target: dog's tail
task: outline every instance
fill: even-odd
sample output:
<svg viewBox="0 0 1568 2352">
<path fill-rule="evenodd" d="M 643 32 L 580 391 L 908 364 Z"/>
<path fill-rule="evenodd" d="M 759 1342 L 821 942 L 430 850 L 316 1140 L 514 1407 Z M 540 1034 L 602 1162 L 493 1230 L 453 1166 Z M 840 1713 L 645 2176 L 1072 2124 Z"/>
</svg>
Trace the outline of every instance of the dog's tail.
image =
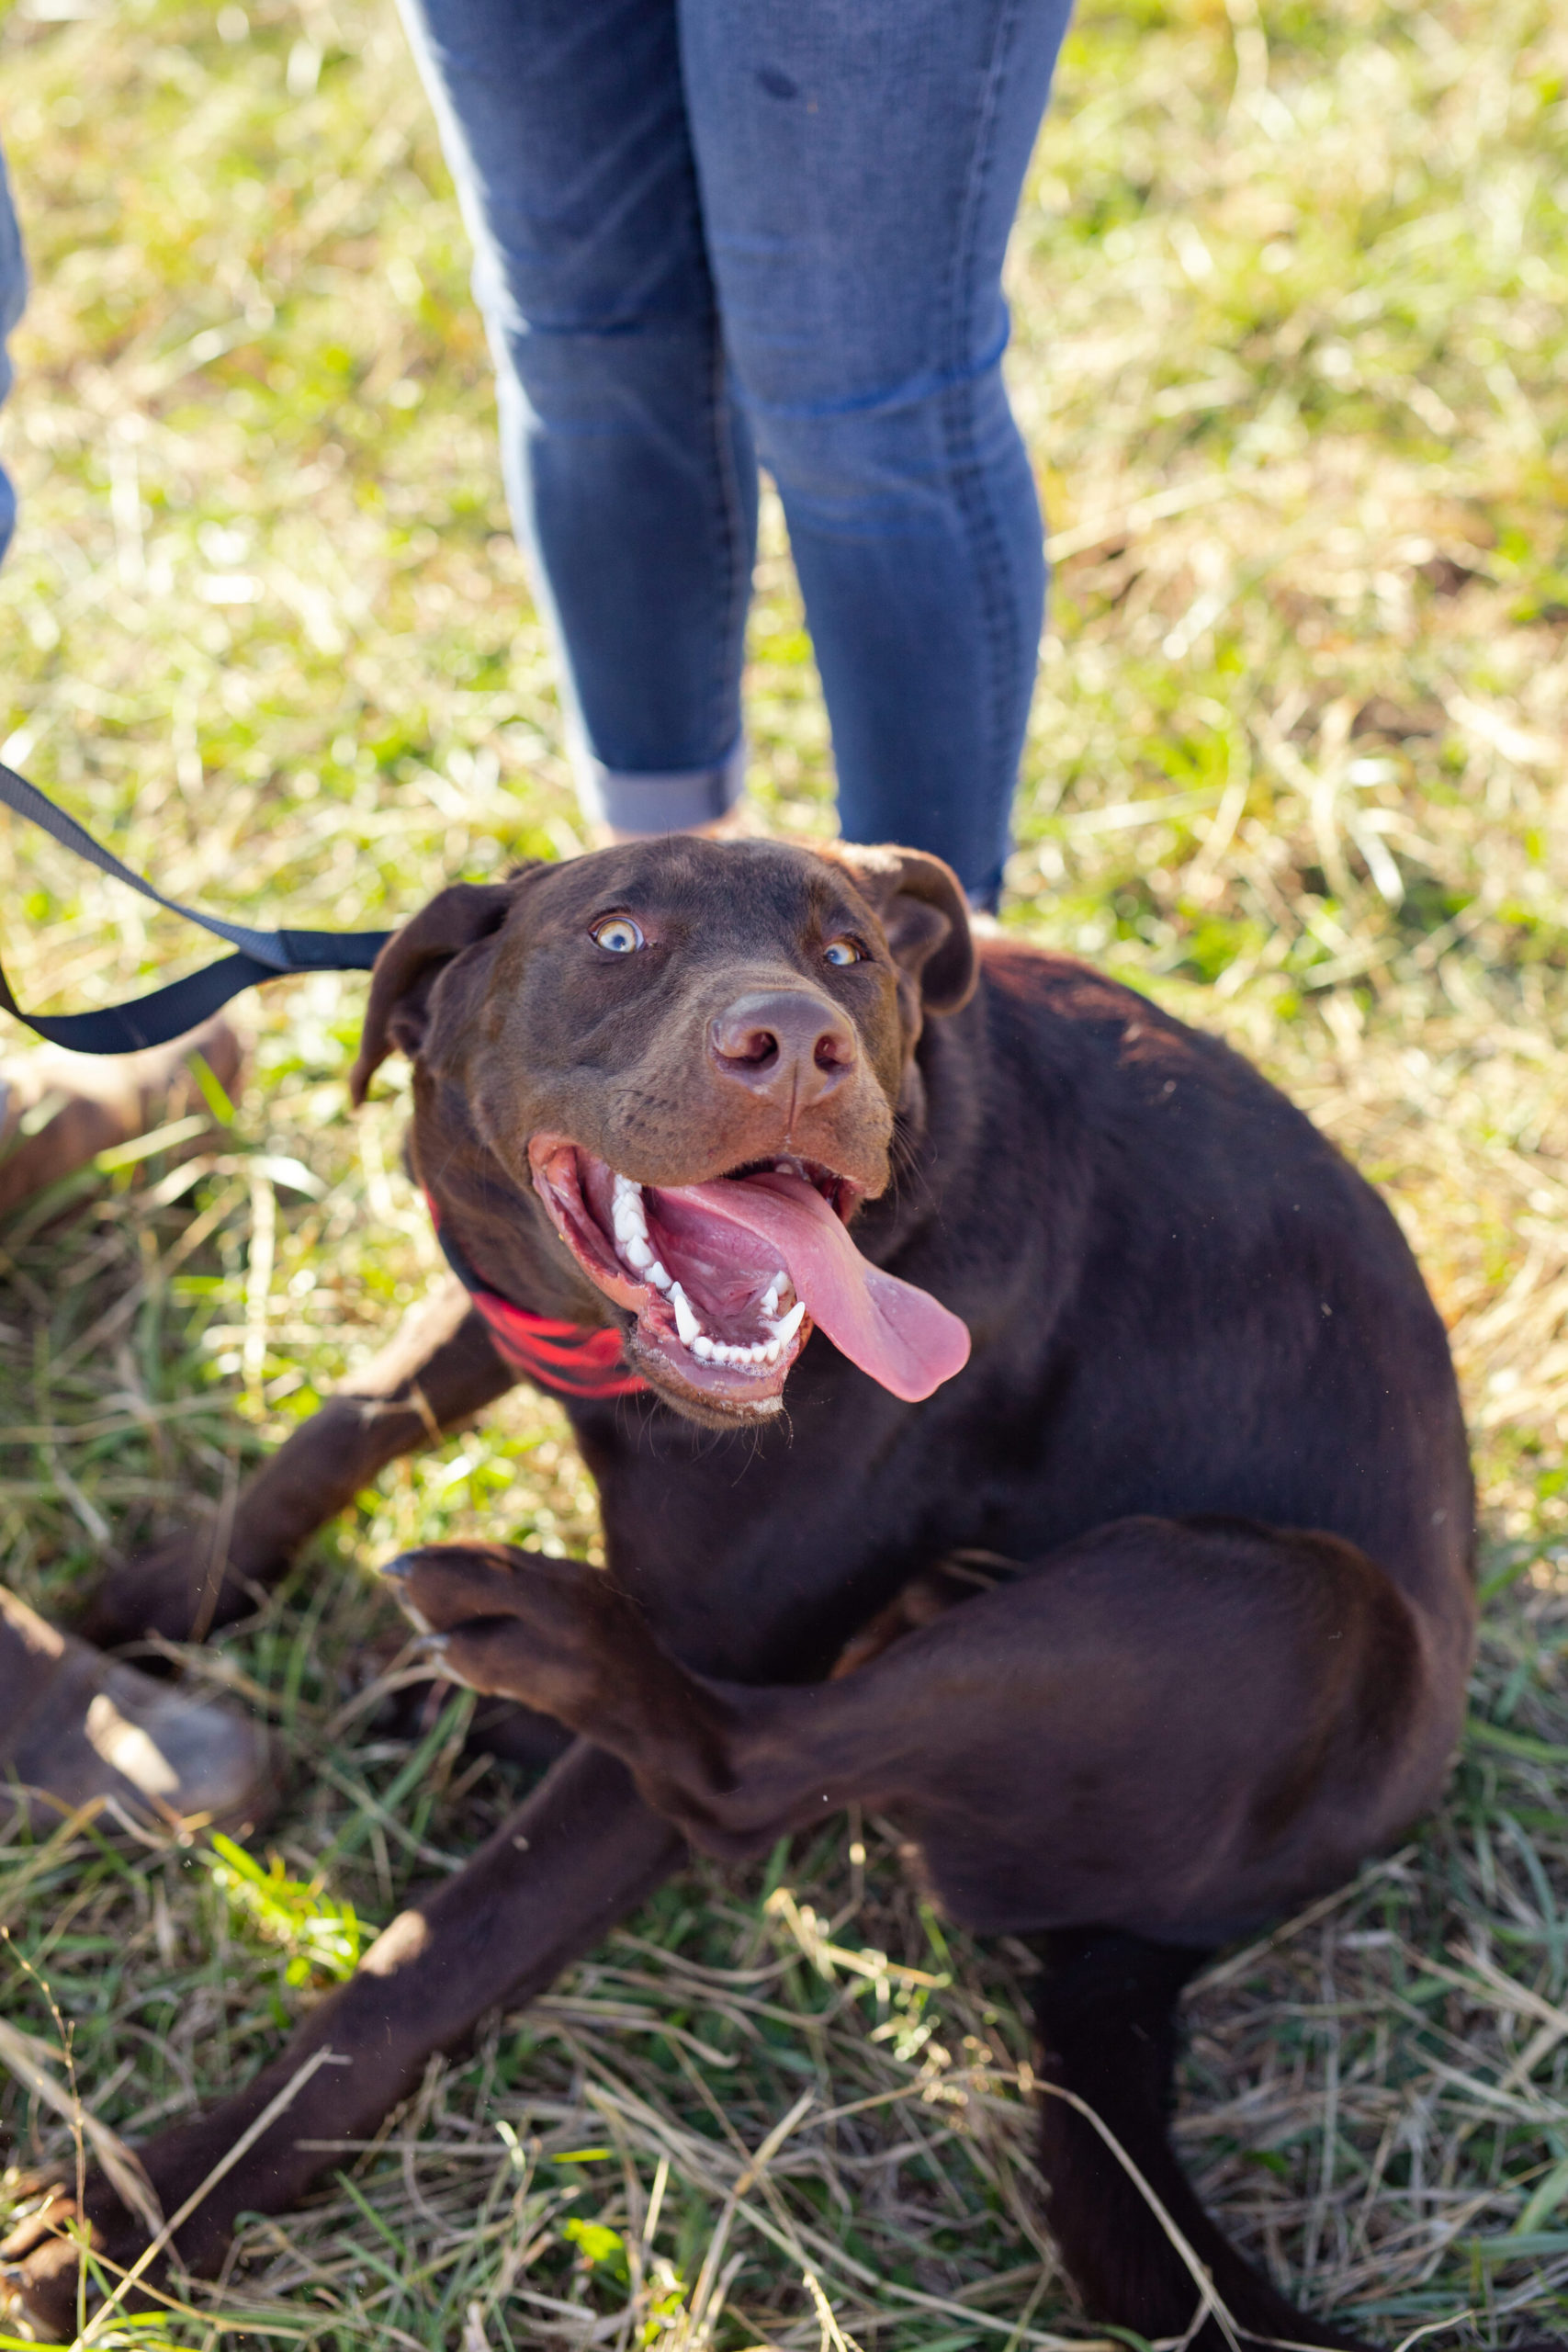
<svg viewBox="0 0 1568 2352">
<path fill-rule="evenodd" d="M 1041 2042 L 1042 2167 L 1049 2191 L 1048 2223 L 1066 2267 L 1093 2319 L 1134 2330 L 1147 2339 L 1186 2337 L 1192 2352 L 1227 2352 L 1228 2346 L 1271 2340 L 1365 2352 L 1359 2339 L 1300 2313 L 1231 2246 L 1207 2215 L 1178 2164 L 1168 2137 L 1179 1991 L 1210 1956 L 1201 1950 L 1159 1944 L 1122 1931 L 1092 1928 L 1057 1931 L 1028 1939 L 1043 1965 L 1033 1990 Z M 1190 2336 L 1204 2290 L 1204 2273 L 1229 2324 L 1212 2313 Z M 1142 2185 L 1075 2100 L 1092 2110 L 1142 2178 Z"/>
</svg>

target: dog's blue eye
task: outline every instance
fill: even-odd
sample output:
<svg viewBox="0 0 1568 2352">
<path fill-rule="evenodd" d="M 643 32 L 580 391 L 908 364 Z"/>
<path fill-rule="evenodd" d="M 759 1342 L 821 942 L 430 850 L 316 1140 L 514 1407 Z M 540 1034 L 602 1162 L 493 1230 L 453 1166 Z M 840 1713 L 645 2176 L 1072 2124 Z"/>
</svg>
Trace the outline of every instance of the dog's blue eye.
<svg viewBox="0 0 1568 2352">
<path fill-rule="evenodd" d="M 863 959 L 861 950 L 852 940 L 841 938 L 830 942 L 824 951 L 824 959 L 831 966 L 838 967 L 848 967 Z"/>
<path fill-rule="evenodd" d="M 614 916 L 605 919 L 592 928 L 591 935 L 599 945 L 613 954 L 621 955 L 633 953 L 646 944 L 644 935 L 637 923 L 627 916 Z"/>
</svg>

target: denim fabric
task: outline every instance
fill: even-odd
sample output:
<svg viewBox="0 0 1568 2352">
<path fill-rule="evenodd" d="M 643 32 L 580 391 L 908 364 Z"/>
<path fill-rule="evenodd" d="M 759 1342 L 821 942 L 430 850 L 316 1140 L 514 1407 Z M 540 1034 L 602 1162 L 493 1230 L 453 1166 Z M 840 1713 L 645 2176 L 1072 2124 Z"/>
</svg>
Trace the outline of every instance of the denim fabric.
<svg viewBox="0 0 1568 2352">
<path fill-rule="evenodd" d="M 10 192 L 4 154 L 0 151 L 0 404 L 12 386 L 12 369 L 6 347 L 6 338 L 17 323 L 24 307 L 28 282 L 20 235 Z M 0 560 L 4 555 L 14 531 L 17 509 L 14 489 L 5 470 L 0 466 Z"/>
<path fill-rule="evenodd" d="M 761 459 L 783 500 L 832 725 L 842 830 L 852 840 L 899 840 L 945 855 L 982 903 L 998 890 L 1044 604 L 1043 531 L 1032 473 L 1002 388 L 1002 255 L 1071 0 L 402 0 L 476 248 L 475 286 L 494 351 L 508 492 L 561 644 L 579 776 L 589 808 L 626 830 L 656 831 L 722 812 L 740 789 L 740 670 Z"/>
</svg>

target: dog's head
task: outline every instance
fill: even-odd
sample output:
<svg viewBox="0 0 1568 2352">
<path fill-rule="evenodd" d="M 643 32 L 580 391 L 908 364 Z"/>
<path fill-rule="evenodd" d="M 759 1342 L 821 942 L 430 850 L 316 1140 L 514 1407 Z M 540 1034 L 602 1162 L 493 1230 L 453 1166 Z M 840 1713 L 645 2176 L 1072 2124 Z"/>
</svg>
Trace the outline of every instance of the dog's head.
<svg viewBox="0 0 1568 2352">
<path fill-rule="evenodd" d="M 466 1253 L 503 1295 L 584 1322 L 626 1322 L 628 1361 L 669 1403 L 703 1420 L 750 1421 L 776 1412 L 787 1374 L 815 1319 L 853 1360 L 900 1395 L 925 1395 L 963 1361 L 964 1328 L 926 1295 L 866 1265 L 845 1231 L 859 1204 L 888 1187 L 896 1118 L 919 1096 L 912 1053 L 927 1015 L 953 1012 L 973 992 L 974 961 L 964 896 L 949 868 L 919 853 L 668 837 L 522 870 L 502 884 L 446 888 L 393 938 L 378 960 L 353 1090 L 358 1101 L 387 1052 L 400 1046 L 415 1063 L 414 1166 Z"/>
</svg>

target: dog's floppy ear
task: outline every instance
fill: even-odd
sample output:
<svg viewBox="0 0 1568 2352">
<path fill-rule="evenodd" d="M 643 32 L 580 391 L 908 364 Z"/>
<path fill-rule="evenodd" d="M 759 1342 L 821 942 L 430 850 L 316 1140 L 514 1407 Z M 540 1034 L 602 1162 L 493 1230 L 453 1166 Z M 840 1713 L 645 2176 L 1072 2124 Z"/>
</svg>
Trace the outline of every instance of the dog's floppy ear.
<svg viewBox="0 0 1568 2352">
<path fill-rule="evenodd" d="M 389 941 L 376 959 L 359 1052 L 349 1080 L 352 1102 L 362 1105 L 374 1072 L 395 1047 L 412 1055 L 420 1048 L 427 1026 L 430 993 L 437 978 L 457 954 L 500 928 L 513 900 L 514 882 L 491 885 L 457 884 L 442 891 Z"/>
<path fill-rule="evenodd" d="M 826 854 L 847 868 L 880 919 L 896 961 L 918 983 L 924 1011 L 937 1015 L 957 1012 L 970 1000 L 976 982 L 976 965 L 966 899 L 953 870 L 934 855 L 895 846 L 868 847 L 839 842 Z"/>
</svg>

